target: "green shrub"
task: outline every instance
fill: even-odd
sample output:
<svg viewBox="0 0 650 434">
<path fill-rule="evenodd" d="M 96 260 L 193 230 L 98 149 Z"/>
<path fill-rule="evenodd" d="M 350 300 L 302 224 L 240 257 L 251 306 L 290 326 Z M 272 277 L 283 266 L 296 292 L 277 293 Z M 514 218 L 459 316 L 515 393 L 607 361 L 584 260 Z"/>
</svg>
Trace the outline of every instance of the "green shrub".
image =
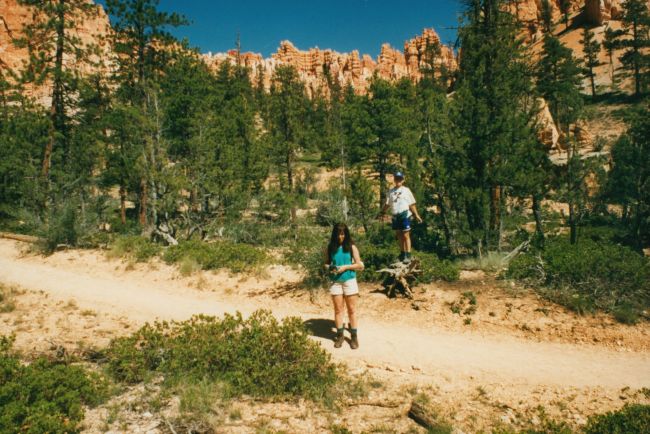
<svg viewBox="0 0 650 434">
<path fill-rule="evenodd" d="M 44 252 L 48 254 L 54 252 L 59 245 L 76 246 L 79 235 L 77 225 L 77 212 L 76 207 L 74 203 L 66 205 L 62 210 L 50 212 L 49 223 L 44 230 L 43 244 L 41 247 Z"/>
<path fill-rule="evenodd" d="M 203 270 L 228 269 L 234 272 L 250 271 L 268 262 L 268 256 L 264 251 L 246 244 L 239 244 L 228 241 L 222 241 L 211 243 L 204 242 L 196 240 L 187 240 L 180 243 L 167 249 L 163 257 L 167 263 L 176 263 L 189 260 L 199 264 Z"/>
<path fill-rule="evenodd" d="M 614 313 L 617 319 L 630 324 L 637 320 L 641 311 L 650 305 L 650 262 L 644 257 L 625 247 L 607 242 L 597 242 L 591 239 L 583 239 L 574 245 L 564 238 L 556 237 L 547 240 L 543 250 L 533 250 L 514 259 L 510 264 L 506 273 L 507 277 L 522 280 L 538 288 L 543 295 L 580 313 L 601 309 Z"/>
<path fill-rule="evenodd" d="M 146 325 L 131 336 L 115 339 L 106 351 L 109 372 L 118 380 L 130 383 L 139 382 L 154 374 L 163 374 L 169 384 L 184 382 L 195 384 L 202 380 L 226 383 L 234 394 L 246 394 L 254 396 L 299 396 L 315 399 L 324 397 L 337 380 L 337 370 L 328 353 L 310 339 L 300 319 L 288 318 L 279 323 L 269 311 L 258 311 L 246 320 L 239 313 L 235 316 L 226 315 L 223 319 L 205 316 L 196 316 L 185 322 L 165 322 Z"/>
<path fill-rule="evenodd" d="M 420 260 L 421 266 L 423 272 L 419 279 L 420 283 L 429 283 L 436 280 L 453 281 L 458 280 L 460 273 L 459 267 L 453 262 L 446 260 L 441 260 L 436 254 L 421 252 L 413 252 L 413 256 Z M 392 247 L 379 247 L 366 243 L 360 249 L 360 254 L 365 266 L 365 271 L 360 275 L 361 280 L 368 281 L 378 281 L 382 279 L 381 275 L 376 272 L 397 261 L 396 248 Z"/>
<path fill-rule="evenodd" d="M 12 339 L 0 336 L 0 432 L 14 433 L 21 432 L 66 432 L 70 433 L 79 432 L 84 413 L 83 405 L 98 405 L 107 395 L 106 383 L 95 376 L 88 374 L 82 367 L 53 362 L 40 358 L 25 367 L 11 351 Z"/>
<path fill-rule="evenodd" d="M 126 258 L 138 262 L 145 262 L 158 255 L 162 248 L 157 244 L 141 236 L 135 235 L 124 235 L 116 238 L 113 242 L 108 253 L 109 257 L 120 258 Z"/>
<path fill-rule="evenodd" d="M 585 434 L 619 434 L 646 433 L 650 432 L 650 405 L 632 404 L 634 405 L 627 405 L 620 410 L 590 417 L 587 425 L 585 429 Z"/>
</svg>

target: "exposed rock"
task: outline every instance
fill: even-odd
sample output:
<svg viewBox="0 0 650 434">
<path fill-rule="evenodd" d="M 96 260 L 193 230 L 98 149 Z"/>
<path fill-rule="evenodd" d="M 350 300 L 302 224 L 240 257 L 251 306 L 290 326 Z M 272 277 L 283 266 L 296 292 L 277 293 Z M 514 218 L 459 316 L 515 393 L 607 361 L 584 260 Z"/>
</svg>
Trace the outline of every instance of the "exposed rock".
<svg viewBox="0 0 650 434">
<path fill-rule="evenodd" d="M 544 99 L 540 98 L 538 102 L 540 109 L 538 116 L 538 122 L 539 126 L 538 137 L 541 142 L 550 150 L 557 147 L 560 135 L 550 112 L 548 105 Z"/>
<path fill-rule="evenodd" d="M 621 0 L 586 0 L 584 10 L 584 19 L 587 24 L 596 25 L 601 25 L 606 21 L 612 19 L 619 19 L 621 12 Z"/>
<path fill-rule="evenodd" d="M 250 53 L 238 53 L 233 50 L 226 53 L 207 54 L 202 57 L 211 68 L 216 69 L 224 62 L 239 63 L 251 69 L 251 77 L 257 77 L 261 73 L 264 85 L 268 90 L 274 70 L 280 65 L 291 65 L 296 68 L 309 93 L 322 92 L 326 94 L 325 75 L 326 71 L 342 85 L 351 84 L 358 93 L 366 93 L 369 80 L 375 73 L 380 77 L 389 80 L 397 80 L 407 77 L 415 81 L 421 78 L 420 68 L 427 63 L 427 47 L 440 43 L 440 52 L 433 62 L 436 66 L 444 65 L 452 71 L 457 68 L 457 60 L 453 50 L 449 47 L 441 44 L 439 36 L 433 29 L 425 29 L 423 34 L 405 42 L 403 53 L 387 44 L 382 45 L 377 61 L 367 54 L 361 55 L 355 50 L 349 53 L 340 53 L 330 49 L 313 48 L 306 51 L 299 50 L 289 41 L 282 41 L 277 51 L 268 59 L 264 59 L 260 54 Z"/>
<path fill-rule="evenodd" d="M 18 74 L 24 69 L 29 59 L 27 48 L 18 48 L 13 41 L 23 36 L 23 27 L 30 24 L 37 18 L 31 8 L 18 4 L 17 0 L 0 0 L 0 69 L 4 71 L 12 71 Z M 80 63 L 74 56 L 68 55 L 63 59 L 67 67 L 78 71 L 83 74 L 89 74 L 107 66 L 99 66 L 100 61 L 108 61 L 111 57 L 111 49 L 107 41 L 107 37 L 111 31 L 110 22 L 108 17 L 101 5 L 96 5 L 94 12 L 78 20 L 77 26 L 70 30 L 71 36 L 77 38 L 79 47 L 95 46 L 98 50 L 98 55 L 92 55 L 88 62 Z M 48 102 L 49 88 L 47 82 L 45 85 L 37 88 L 30 87 L 26 91 L 46 105 Z"/>
</svg>

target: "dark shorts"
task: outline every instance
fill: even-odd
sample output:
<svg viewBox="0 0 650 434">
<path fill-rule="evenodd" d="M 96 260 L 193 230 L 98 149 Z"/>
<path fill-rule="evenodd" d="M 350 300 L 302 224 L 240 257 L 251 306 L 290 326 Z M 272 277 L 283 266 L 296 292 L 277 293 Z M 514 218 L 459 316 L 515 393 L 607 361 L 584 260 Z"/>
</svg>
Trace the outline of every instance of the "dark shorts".
<svg viewBox="0 0 650 434">
<path fill-rule="evenodd" d="M 411 230 L 411 220 L 407 212 L 403 212 L 399 214 L 393 215 L 392 220 L 392 229 L 401 231 L 406 232 Z"/>
</svg>

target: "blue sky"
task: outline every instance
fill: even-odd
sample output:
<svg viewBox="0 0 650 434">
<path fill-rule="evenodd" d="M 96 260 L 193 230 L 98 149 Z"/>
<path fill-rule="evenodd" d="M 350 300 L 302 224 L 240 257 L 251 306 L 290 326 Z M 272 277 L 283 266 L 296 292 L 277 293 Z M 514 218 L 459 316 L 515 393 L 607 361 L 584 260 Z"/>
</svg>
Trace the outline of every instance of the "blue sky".
<svg viewBox="0 0 650 434">
<path fill-rule="evenodd" d="M 198 46 L 202 52 L 221 52 L 234 48 L 237 34 L 241 35 L 242 50 L 257 52 L 267 56 L 276 51 L 281 40 L 290 39 L 300 50 L 313 47 L 330 48 L 343 53 L 357 48 L 362 54 L 378 55 L 382 43 L 387 42 L 396 48 L 402 49 L 404 41 L 417 35 L 426 27 L 434 27 L 445 43 L 454 43 L 456 32 L 452 28 L 457 26 L 460 2 L 456 0 L 412 0 L 408 1 L 370 0 L 334 0 L 324 1 L 302 0 L 160 0 L 161 10 L 175 11 L 186 15 L 193 23 L 189 26 L 173 31 L 180 38 L 188 38 L 192 46 Z"/>
</svg>

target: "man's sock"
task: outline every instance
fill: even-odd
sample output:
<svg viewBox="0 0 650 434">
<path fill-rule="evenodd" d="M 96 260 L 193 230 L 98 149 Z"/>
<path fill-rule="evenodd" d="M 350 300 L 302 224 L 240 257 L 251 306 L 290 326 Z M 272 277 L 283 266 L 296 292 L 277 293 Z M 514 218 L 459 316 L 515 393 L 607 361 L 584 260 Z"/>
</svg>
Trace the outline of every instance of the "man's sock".
<svg viewBox="0 0 650 434">
<path fill-rule="evenodd" d="M 411 257 L 411 252 L 405 252 L 404 257 L 406 259 L 410 259 Z"/>
<path fill-rule="evenodd" d="M 357 335 L 357 330 L 359 329 L 355 328 L 350 328 L 350 332 L 352 337 L 356 337 Z"/>
<path fill-rule="evenodd" d="M 402 261 L 406 256 L 405 257 L 406 253 L 402 251 L 399 256 L 399 260 Z"/>
<path fill-rule="evenodd" d="M 344 333 L 344 327 L 340 327 L 342 328 L 337 328 L 337 336 L 342 336 Z"/>
</svg>

